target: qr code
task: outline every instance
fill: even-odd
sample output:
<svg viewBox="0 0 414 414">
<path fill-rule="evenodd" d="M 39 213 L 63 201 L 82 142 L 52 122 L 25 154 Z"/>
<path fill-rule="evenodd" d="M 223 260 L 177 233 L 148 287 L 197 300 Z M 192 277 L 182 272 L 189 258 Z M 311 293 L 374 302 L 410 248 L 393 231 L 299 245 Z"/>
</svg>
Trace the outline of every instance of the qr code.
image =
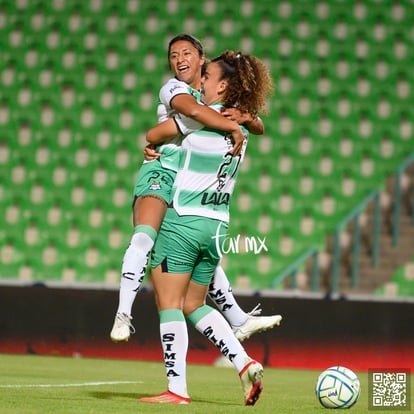
<svg viewBox="0 0 414 414">
<path fill-rule="evenodd" d="M 376 371 L 370 371 L 370 408 L 375 409 L 379 409 L 410 410 L 410 374 L 409 370 L 388 371 L 386 372 Z"/>
</svg>

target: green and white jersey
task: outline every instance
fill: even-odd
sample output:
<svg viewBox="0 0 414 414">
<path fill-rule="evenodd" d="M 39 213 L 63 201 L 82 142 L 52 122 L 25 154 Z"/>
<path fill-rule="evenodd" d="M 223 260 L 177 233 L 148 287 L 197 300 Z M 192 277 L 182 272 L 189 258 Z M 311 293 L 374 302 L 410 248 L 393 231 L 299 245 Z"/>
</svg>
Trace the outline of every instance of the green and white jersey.
<svg viewBox="0 0 414 414">
<path fill-rule="evenodd" d="M 245 139 L 241 155 L 234 157 L 230 153 L 233 147 L 231 137 L 223 132 L 204 127 L 205 128 L 192 132 L 182 141 L 181 150 L 180 164 L 173 188 L 173 207 L 180 216 L 187 215 L 200 216 L 229 222 L 229 204 L 239 170 L 244 157 L 247 144 L 248 132 L 243 128 Z M 210 106 L 218 112 L 222 109 L 221 103 Z"/>
<path fill-rule="evenodd" d="M 180 116 L 171 106 L 171 102 L 174 97 L 181 94 L 190 94 L 196 98 L 197 102 L 201 103 L 201 93 L 198 91 L 193 89 L 187 84 L 175 78 L 171 78 L 164 84 L 160 90 L 159 96 L 159 100 L 157 109 L 158 121 L 160 123 L 174 116 Z M 160 160 L 162 167 L 176 171 L 178 170 L 180 154 L 180 147 L 182 140 L 182 135 L 179 135 L 169 140 L 165 143 L 157 147 L 157 151 L 162 153 Z"/>
</svg>

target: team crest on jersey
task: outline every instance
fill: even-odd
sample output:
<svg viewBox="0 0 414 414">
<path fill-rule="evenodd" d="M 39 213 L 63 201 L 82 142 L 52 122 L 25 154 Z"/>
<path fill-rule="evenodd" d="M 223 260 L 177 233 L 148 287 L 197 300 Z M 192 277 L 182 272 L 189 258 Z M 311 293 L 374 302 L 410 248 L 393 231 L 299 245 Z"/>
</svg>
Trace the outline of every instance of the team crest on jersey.
<svg viewBox="0 0 414 414">
<path fill-rule="evenodd" d="M 161 190 L 161 185 L 160 181 L 155 181 L 155 179 L 149 187 L 150 190 Z"/>
</svg>

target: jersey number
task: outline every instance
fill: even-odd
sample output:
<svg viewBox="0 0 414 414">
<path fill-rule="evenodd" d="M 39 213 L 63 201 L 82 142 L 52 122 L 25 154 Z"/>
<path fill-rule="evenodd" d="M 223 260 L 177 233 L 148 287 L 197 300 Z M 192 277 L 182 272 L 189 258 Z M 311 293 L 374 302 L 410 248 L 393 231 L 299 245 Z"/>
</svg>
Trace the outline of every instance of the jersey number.
<svg viewBox="0 0 414 414">
<path fill-rule="evenodd" d="M 220 165 L 217 173 L 218 183 L 217 190 L 220 191 L 224 186 L 227 180 L 234 177 L 238 169 L 239 165 L 241 161 L 241 156 L 233 157 L 230 153 L 224 156 L 224 161 Z"/>
</svg>

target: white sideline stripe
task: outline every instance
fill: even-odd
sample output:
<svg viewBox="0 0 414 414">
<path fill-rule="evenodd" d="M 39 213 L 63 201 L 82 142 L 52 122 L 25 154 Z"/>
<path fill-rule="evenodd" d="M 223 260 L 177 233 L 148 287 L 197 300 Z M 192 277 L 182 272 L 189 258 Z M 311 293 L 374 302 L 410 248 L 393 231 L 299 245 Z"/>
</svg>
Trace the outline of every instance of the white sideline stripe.
<svg viewBox="0 0 414 414">
<path fill-rule="evenodd" d="M 43 388 L 64 387 L 81 387 L 94 386 L 107 385 L 130 384 L 136 384 L 143 383 L 143 381 L 108 381 L 106 382 L 87 382 L 83 383 L 63 384 L 24 384 L 4 385 L 0 385 L 0 388 Z"/>
</svg>

